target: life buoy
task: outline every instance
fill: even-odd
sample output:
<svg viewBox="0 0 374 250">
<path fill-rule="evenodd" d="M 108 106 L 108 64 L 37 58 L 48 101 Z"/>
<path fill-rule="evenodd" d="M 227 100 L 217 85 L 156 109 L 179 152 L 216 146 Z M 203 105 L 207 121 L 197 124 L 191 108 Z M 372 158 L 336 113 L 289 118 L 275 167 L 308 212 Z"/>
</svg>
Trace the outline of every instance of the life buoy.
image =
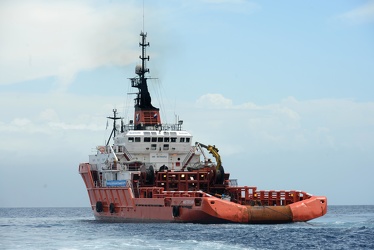
<svg viewBox="0 0 374 250">
<path fill-rule="evenodd" d="M 173 206 L 172 211 L 173 217 L 179 217 L 180 213 L 180 207 L 178 206 Z"/>
<path fill-rule="evenodd" d="M 97 201 L 96 206 L 96 210 L 98 213 L 103 212 L 103 205 L 101 201 Z"/>
<path fill-rule="evenodd" d="M 110 213 L 114 213 L 115 211 L 115 207 L 114 203 L 110 203 L 109 208 Z"/>
</svg>

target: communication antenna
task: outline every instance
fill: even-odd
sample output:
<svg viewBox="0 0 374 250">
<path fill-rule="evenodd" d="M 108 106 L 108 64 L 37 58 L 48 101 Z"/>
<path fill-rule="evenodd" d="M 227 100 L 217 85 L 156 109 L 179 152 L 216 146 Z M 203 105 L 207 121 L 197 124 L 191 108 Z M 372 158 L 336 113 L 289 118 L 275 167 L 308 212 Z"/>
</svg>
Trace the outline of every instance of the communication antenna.
<svg viewBox="0 0 374 250">
<path fill-rule="evenodd" d="M 143 0 L 143 33 L 145 29 L 144 28 L 145 25 L 144 24 L 145 23 L 144 20 L 144 0 Z"/>
</svg>

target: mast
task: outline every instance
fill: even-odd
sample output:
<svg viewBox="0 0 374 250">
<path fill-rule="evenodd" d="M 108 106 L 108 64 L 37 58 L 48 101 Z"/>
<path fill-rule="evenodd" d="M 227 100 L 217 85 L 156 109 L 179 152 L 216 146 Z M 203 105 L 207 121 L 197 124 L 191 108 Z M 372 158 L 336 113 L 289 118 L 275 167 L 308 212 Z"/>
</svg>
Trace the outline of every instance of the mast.
<svg viewBox="0 0 374 250">
<path fill-rule="evenodd" d="M 150 94 L 148 90 L 147 79 L 150 79 L 145 76 L 145 74 L 150 72 L 146 65 L 146 61 L 149 61 L 150 57 L 146 55 L 146 47 L 150 46 L 149 42 L 146 42 L 147 33 L 141 32 L 140 34 L 141 38 L 141 42 L 138 43 L 141 48 L 142 53 L 139 57 L 141 60 L 141 65 L 136 65 L 135 72 L 139 77 L 130 78 L 131 82 L 131 86 L 138 89 L 137 97 L 135 99 L 135 104 L 134 106 L 135 110 L 134 119 L 135 123 L 134 129 L 139 130 L 150 129 L 161 123 L 159 112 L 159 109 L 153 106 L 151 102 L 151 98 Z"/>
<path fill-rule="evenodd" d="M 116 137 L 116 130 L 117 132 L 116 124 L 116 120 L 121 119 L 123 118 L 121 117 L 117 117 L 117 109 L 113 109 L 113 117 L 106 117 L 109 119 L 113 120 L 113 128 L 108 140 L 106 146 L 108 146 L 111 138 L 113 135 L 113 138 Z"/>
</svg>

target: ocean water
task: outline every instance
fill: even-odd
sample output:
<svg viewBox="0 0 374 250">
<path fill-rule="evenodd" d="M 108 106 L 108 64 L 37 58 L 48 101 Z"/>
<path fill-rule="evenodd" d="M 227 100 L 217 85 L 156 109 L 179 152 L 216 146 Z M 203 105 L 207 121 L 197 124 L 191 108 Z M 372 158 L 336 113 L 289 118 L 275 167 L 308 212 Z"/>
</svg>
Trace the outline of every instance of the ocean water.
<svg viewBox="0 0 374 250">
<path fill-rule="evenodd" d="M 254 225 L 220 224 L 211 225 L 195 224 L 168 224 L 104 223 L 95 220 L 90 208 L 0 208 L 0 249 L 58 249 L 62 250 L 77 249 L 138 249 L 260 249 L 374 249 L 374 206 L 329 206 L 329 211 L 325 216 L 306 223 L 298 223 L 275 225 Z"/>
</svg>

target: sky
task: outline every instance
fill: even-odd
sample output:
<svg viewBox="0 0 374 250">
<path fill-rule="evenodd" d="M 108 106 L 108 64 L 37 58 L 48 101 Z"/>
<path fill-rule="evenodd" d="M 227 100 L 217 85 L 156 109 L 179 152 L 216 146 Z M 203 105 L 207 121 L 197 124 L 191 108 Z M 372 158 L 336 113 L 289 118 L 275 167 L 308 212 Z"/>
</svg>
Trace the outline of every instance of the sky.
<svg viewBox="0 0 374 250">
<path fill-rule="evenodd" d="M 155 78 L 149 82 L 153 105 L 160 108 L 162 122 L 173 123 L 176 117 L 184 121 L 183 127 L 194 136 L 193 141 L 214 145 L 219 148 L 224 168 L 240 185 L 255 186 L 262 190 L 302 190 L 315 195 L 327 196 L 330 205 L 374 205 L 374 19 L 374 1 L 361 0 L 351 1 L 262 1 L 230 0 L 84 1 L 2 0 L 0 4 L 0 207 L 88 207 L 89 201 L 84 184 L 78 172 L 79 163 L 86 162 L 97 146 L 105 143 L 111 131 L 106 128 L 107 118 L 115 108 L 126 121 L 133 118 L 133 92 L 128 78 L 135 76 L 135 67 L 139 62 L 139 35 L 142 30 L 147 31 L 150 77 Z"/>
</svg>

